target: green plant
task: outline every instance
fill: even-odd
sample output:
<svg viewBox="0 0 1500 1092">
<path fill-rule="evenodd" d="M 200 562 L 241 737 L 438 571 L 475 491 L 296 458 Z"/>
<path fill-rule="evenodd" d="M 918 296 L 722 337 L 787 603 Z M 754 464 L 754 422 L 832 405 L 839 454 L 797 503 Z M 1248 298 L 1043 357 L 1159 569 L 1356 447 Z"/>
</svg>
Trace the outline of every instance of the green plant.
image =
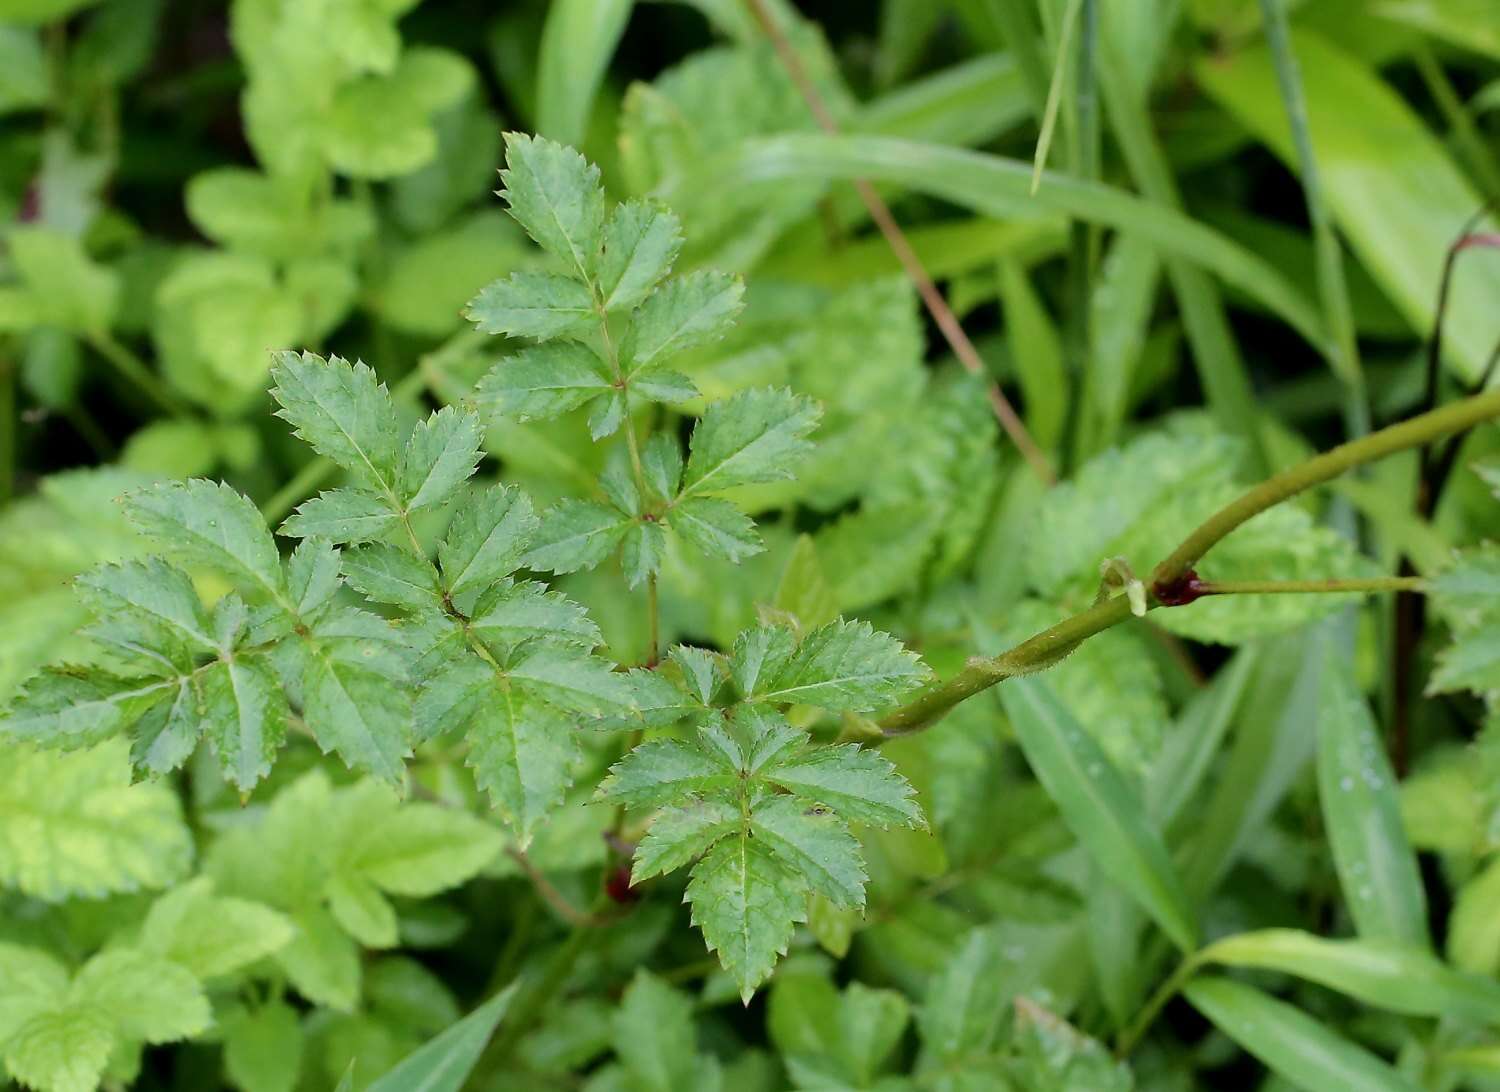
<svg viewBox="0 0 1500 1092">
<path fill-rule="evenodd" d="M 452 3 L 0 0 L 0 736 L 0 1075 L 48 1092 L 231 1087 L 246 1092 L 424 1088 L 1174 1090 L 1247 1086 L 1485 1091 L 1497 1062 L 1495 784 L 1496 510 L 1490 320 L 1495 36 L 1463 5 L 888 0 L 814 23 L 780 0 L 520 0 L 482 15 Z"/>
</svg>

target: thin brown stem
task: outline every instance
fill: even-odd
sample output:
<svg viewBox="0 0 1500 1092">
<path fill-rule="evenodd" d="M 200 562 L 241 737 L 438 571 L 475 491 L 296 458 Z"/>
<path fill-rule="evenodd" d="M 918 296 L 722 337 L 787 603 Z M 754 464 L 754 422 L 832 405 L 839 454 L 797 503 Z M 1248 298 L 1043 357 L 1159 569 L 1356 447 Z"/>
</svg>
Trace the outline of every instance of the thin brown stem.
<svg viewBox="0 0 1500 1092">
<path fill-rule="evenodd" d="M 542 898 L 561 918 L 577 928 L 598 928 L 611 924 L 614 919 L 611 915 L 593 913 L 581 910 L 574 906 L 529 859 L 523 851 L 512 847 L 507 850 L 508 855 L 518 863 L 534 888 Z"/>
<path fill-rule="evenodd" d="M 1049 459 L 1036 443 L 1012 405 L 989 375 L 981 357 L 874 186 L 865 179 L 854 179 L 854 185 L 863 204 L 920 295 L 927 310 L 964 369 L 986 383 L 988 401 L 1003 430 L 1039 478 L 1049 486 L 1057 480 Z M 744 0 L 772 43 L 778 56 L 819 127 L 831 135 L 838 132 L 837 123 L 792 46 L 765 6 L 764 0 Z"/>
</svg>

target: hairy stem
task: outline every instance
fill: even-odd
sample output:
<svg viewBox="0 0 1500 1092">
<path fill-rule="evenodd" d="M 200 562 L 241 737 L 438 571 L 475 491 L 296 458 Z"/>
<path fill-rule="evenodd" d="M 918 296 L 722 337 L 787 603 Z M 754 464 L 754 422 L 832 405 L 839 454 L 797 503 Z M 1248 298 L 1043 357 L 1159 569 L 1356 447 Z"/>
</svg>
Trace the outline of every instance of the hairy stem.
<svg viewBox="0 0 1500 1092">
<path fill-rule="evenodd" d="M 1212 547 L 1250 518 L 1307 489 L 1327 481 L 1352 468 L 1462 431 L 1500 415 L 1500 390 L 1494 390 L 1448 405 L 1351 441 L 1269 478 L 1211 516 L 1153 571 L 1152 584 L 1158 588 L 1181 579 Z"/>
<path fill-rule="evenodd" d="M 1407 591 L 1420 593 L 1426 589 L 1426 581 L 1417 577 L 1393 576 L 1373 578 L 1276 581 L 1198 581 L 1196 591 L 1201 595 L 1263 594 L 1374 593 Z"/>
<path fill-rule="evenodd" d="M 1193 532 L 1152 573 L 1148 610 L 1168 605 L 1190 576 L 1193 567 L 1213 546 L 1257 514 L 1309 488 L 1325 482 L 1354 467 L 1459 432 L 1500 415 L 1499 388 L 1437 409 L 1342 445 L 1265 480 L 1211 516 Z M 1097 604 L 1049 628 L 996 657 L 972 659 L 954 678 L 935 684 L 879 721 L 885 738 L 925 730 L 962 701 L 1010 677 L 1041 671 L 1069 653 L 1078 643 L 1131 617 L 1130 605 L 1122 595 Z M 1257 591 L 1375 591 L 1408 590 L 1397 577 L 1372 581 L 1295 582 L 1291 584 L 1220 584 L 1218 594 Z M 1204 583 L 1192 580 L 1193 597 L 1204 595 Z"/>
</svg>

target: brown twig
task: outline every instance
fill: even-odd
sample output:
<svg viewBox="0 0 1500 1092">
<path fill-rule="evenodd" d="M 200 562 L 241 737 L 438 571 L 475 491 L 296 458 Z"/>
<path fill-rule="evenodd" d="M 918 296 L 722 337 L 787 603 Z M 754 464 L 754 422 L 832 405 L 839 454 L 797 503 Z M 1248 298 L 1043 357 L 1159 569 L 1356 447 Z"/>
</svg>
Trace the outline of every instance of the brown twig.
<svg viewBox="0 0 1500 1092">
<path fill-rule="evenodd" d="M 998 385 L 987 377 L 987 371 L 979 354 L 874 186 L 865 179 L 854 179 L 854 185 L 866 209 L 917 290 L 933 320 L 963 367 L 971 374 L 986 380 L 988 399 L 999 424 L 1038 477 L 1049 486 L 1057 481 L 1053 468 Z M 772 44 L 778 56 L 819 127 L 829 134 L 837 134 L 838 125 L 781 28 L 777 26 L 762 0 L 744 0 Z"/>
<path fill-rule="evenodd" d="M 611 924 L 614 919 L 612 915 L 598 914 L 580 910 L 572 904 L 530 860 L 523 851 L 512 847 L 506 851 L 520 866 L 537 892 L 559 916 L 575 927 L 586 928 L 597 928 Z"/>
</svg>

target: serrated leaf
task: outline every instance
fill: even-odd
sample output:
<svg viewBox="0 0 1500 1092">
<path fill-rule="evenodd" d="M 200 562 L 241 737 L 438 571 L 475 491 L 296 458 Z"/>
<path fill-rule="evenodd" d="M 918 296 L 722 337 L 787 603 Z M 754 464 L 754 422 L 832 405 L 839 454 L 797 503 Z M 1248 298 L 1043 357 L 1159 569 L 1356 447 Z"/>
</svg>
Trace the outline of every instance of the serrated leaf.
<svg viewBox="0 0 1500 1092">
<path fill-rule="evenodd" d="M 803 637 L 792 654 L 771 671 L 761 670 L 746 696 L 749 701 L 808 704 L 838 711 L 868 711 L 890 703 L 928 679 L 930 673 L 917 656 L 904 648 L 899 641 L 864 622 L 838 621 L 817 628 Z"/>
<path fill-rule="evenodd" d="M 624 391 L 620 389 L 613 389 L 593 403 L 587 421 L 590 437 L 597 441 L 614 434 L 625 420 L 629 409 L 628 400 Z"/>
<path fill-rule="evenodd" d="M 349 549 L 342 553 L 341 567 L 346 583 L 371 601 L 415 609 L 442 609 L 442 593 L 437 573 L 426 559 L 387 543 L 374 543 Z"/>
<path fill-rule="evenodd" d="M 445 406 L 416 425 L 402 453 L 398 479 L 400 494 L 407 509 L 412 510 L 442 503 L 473 475 L 482 456 L 481 447 L 484 432 L 477 414 Z"/>
<path fill-rule="evenodd" d="M 796 650 L 796 636 L 789 626 L 758 626 L 741 632 L 736 636 L 729 663 L 731 675 L 741 695 L 746 696 L 756 692 L 764 680 L 773 678 L 784 670 Z"/>
<path fill-rule="evenodd" d="M 531 650 L 507 669 L 510 680 L 548 703 L 587 717 L 610 718 L 631 714 L 639 708 L 640 687 L 639 680 L 626 673 L 615 671 L 609 663 L 574 648 L 544 646 Z"/>
<path fill-rule="evenodd" d="M 562 260 L 571 272 L 588 281 L 594 273 L 605 220 L 605 197 L 599 181 L 599 171 L 574 150 L 542 138 L 513 132 L 504 134 L 507 167 L 500 172 L 504 187 L 501 195 L 508 201 L 512 215 L 542 248 Z"/>
<path fill-rule="evenodd" d="M 285 739 L 287 720 L 290 714 L 286 699 L 270 667 L 262 658 L 239 656 L 215 664 L 204 673 L 202 680 L 202 729 L 216 753 L 223 777 L 242 791 L 247 792 L 269 772 L 276 755 Z"/>
<path fill-rule="evenodd" d="M 127 1039 L 155 1044 L 184 1039 L 204 1031 L 211 1022 L 211 1009 L 198 981 L 186 968 L 163 958 L 132 948 L 116 948 L 99 953 L 82 966 L 70 987 L 69 1002 L 97 1008 L 111 1017 L 119 1033 Z"/>
<path fill-rule="evenodd" d="M 518 271 L 506 278 L 490 282 L 467 306 L 464 315 L 482 333 L 531 338 L 540 340 L 578 336 L 598 327 L 599 318 L 589 286 L 573 277 L 546 272 Z"/>
<path fill-rule="evenodd" d="M 510 688 L 497 688 L 475 708 L 470 730 L 471 748 L 466 762 L 475 772 L 476 784 L 486 792 L 525 846 L 540 823 L 561 801 L 572 780 L 572 768 L 579 750 L 573 727 L 565 717 L 534 698 Z"/>
<path fill-rule="evenodd" d="M 333 600 L 341 583 L 340 568 L 340 554 L 328 541 L 321 539 L 307 539 L 297 545 L 287 563 L 287 587 L 297 612 L 306 620 L 314 620 Z"/>
<path fill-rule="evenodd" d="M 615 208 L 604 230 L 602 253 L 599 260 L 598 287 L 606 309 L 611 312 L 633 308 L 642 301 L 670 270 L 682 246 L 681 226 L 676 216 L 664 207 L 653 202 L 638 199 L 625 202 Z"/>
<path fill-rule="evenodd" d="M 190 564 L 208 567 L 280 604 L 288 605 L 279 553 L 260 513 L 247 498 L 225 485 L 197 479 L 178 482 L 165 482 L 125 495 L 125 512 L 142 531 L 158 541 L 165 550 Z"/>
<path fill-rule="evenodd" d="M 576 342 L 548 342 L 527 348 L 502 359 L 474 388 L 474 401 L 498 414 L 518 420 L 544 420 L 564 414 L 613 390 L 615 383 L 604 363 L 587 347 Z"/>
<path fill-rule="evenodd" d="M 665 530 L 659 522 L 641 520 L 633 523 L 626 532 L 621 546 L 621 566 L 628 588 L 637 588 L 661 568 L 666 542 Z"/>
<path fill-rule="evenodd" d="M 682 805 L 665 809 L 656 817 L 637 847 L 633 864 L 631 882 L 637 884 L 653 876 L 670 872 L 682 867 L 707 851 L 713 844 L 739 827 L 742 817 L 737 807 L 720 799 L 691 800 Z"/>
<path fill-rule="evenodd" d="M 136 770 L 159 775 L 181 767 L 191 756 L 203 732 L 204 724 L 200 709 L 201 690 L 197 678 L 184 678 L 179 680 L 175 691 L 144 714 L 131 729 L 131 761 Z"/>
<path fill-rule="evenodd" d="M 806 800 L 827 805 L 848 820 L 884 827 L 892 825 L 922 827 L 925 823 L 912 787 L 886 758 L 856 744 L 842 744 L 815 748 L 783 758 L 763 770 L 764 778 Z"/>
<path fill-rule="evenodd" d="M 778 956 L 786 951 L 796 922 L 806 920 L 807 884 L 779 862 L 768 849 L 742 832 L 740 836 L 723 839 L 694 868 L 684 898 L 692 905 L 692 923 L 699 927 L 709 948 L 718 953 L 721 963 L 737 984 L 742 1000 L 747 1004 L 755 989 L 770 975 Z"/>
<path fill-rule="evenodd" d="M 754 805 L 749 823 L 754 837 L 808 883 L 812 890 L 827 897 L 838 906 L 860 908 L 864 907 L 864 886 L 867 878 L 862 863 L 859 844 L 842 819 L 828 810 L 790 796 L 773 796 Z"/>
<path fill-rule="evenodd" d="M 177 679 L 124 679 L 97 668 L 63 666 L 47 668 L 28 679 L 0 722 L 0 732 L 14 739 L 25 740 L 42 747 L 69 749 L 85 747 L 108 739 L 133 726 L 151 707 L 176 695 L 180 685 Z"/>
<path fill-rule="evenodd" d="M 398 462 L 398 439 L 395 409 L 389 392 L 369 367 L 360 362 L 351 365 L 340 357 L 323 358 L 311 353 L 284 352 L 276 354 L 272 372 L 272 393 L 281 408 L 276 413 L 292 424 L 297 435 L 320 453 L 353 474 L 359 481 L 383 493 L 390 493 Z"/>
<path fill-rule="evenodd" d="M 785 390 L 763 389 L 745 391 L 711 404 L 693 431 L 684 479 L 683 495 L 716 492 L 742 485 L 791 478 L 795 462 L 812 448 L 806 437 L 818 423 L 819 411 L 813 402 Z"/>
<path fill-rule="evenodd" d="M 179 647 L 190 653 L 214 653 L 216 646 L 205 611 L 188 575 L 158 558 L 147 558 L 102 566 L 80 576 L 75 583 L 83 598 L 99 616 L 122 611 L 138 624 L 146 626 L 156 648 Z"/>
<path fill-rule="evenodd" d="M 665 432 L 655 432 L 647 439 L 642 449 L 642 469 L 646 486 L 661 502 L 669 501 L 675 497 L 679 489 L 683 468 L 683 458 L 680 444 L 675 436 Z"/>
<path fill-rule="evenodd" d="M 668 659 L 681 670 L 684 686 L 704 706 L 712 705 L 714 695 L 724 674 L 724 665 L 719 656 L 709 650 L 677 644 L 668 653 Z"/>
<path fill-rule="evenodd" d="M 530 499 L 517 488 L 495 484 L 476 495 L 458 511 L 438 551 L 444 587 L 451 597 L 479 591 L 515 570 L 532 541 L 539 522 L 533 511 Z"/>
<path fill-rule="evenodd" d="M 650 400 L 671 405 L 679 405 L 701 397 L 701 393 L 691 379 L 681 373 L 667 369 L 654 369 L 634 375 L 629 382 L 629 389 L 634 393 Z"/>
<path fill-rule="evenodd" d="M 334 543 L 358 543 L 379 538 L 399 526 L 399 516 L 385 499 L 364 490 L 340 488 L 325 491 L 301 504 L 283 523 L 279 529 L 281 534 L 300 538 L 319 537 Z"/>
<path fill-rule="evenodd" d="M 357 610 L 343 610 L 320 621 L 307 642 L 302 687 L 305 719 L 323 751 L 336 750 L 349 766 L 368 771 L 395 785 L 400 783 L 404 774 L 404 758 L 410 754 L 411 703 L 403 684 L 405 672 L 399 640 L 389 625 L 379 618 Z"/>
<path fill-rule="evenodd" d="M 245 899 L 215 894 L 209 880 L 203 877 L 178 887 L 155 900 L 141 928 L 139 946 L 189 970 L 195 977 L 205 980 L 232 973 L 281 949 L 292 939 L 293 927 L 285 916 L 267 906 Z"/>
<path fill-rule="evenodd" d="M 753 521 L 732 504 L 719 498 L 687 498 L 667 511 L 667 521 L 674 530 L 690 543 L 711 556 L 721 557 L 734 563 L 764 551 L 764 545 Z"/>
<path fill-rule="evenodd" d="M 543 513 L 528 552 L 519 560 L 522 567 L 558 573 L 567 573 L 595 566 L 605 559 L 622 540 L 633 521 L 617 510 L 592 502 L 567 498 Z"/>
<path fill-rule="evenodd" d="M 470 629 L 484 640 L 513 645 L 532 639 L 547 639 L 592 648 L 602 643 L 602 634 L 581 605 L 535 582 L 513 583 L 507 580 L 493 587 L 482 596 L 472 613 Z"/>
<path fill-rule="evenodd" d="M 114 740 L 86 752 L 57 754 L 11 744 L 0 776 L 0 883 L 45 901 L 162 887 L 182 877 L 192 858 L 192 842 L 175 791 L 162 784 L 131 785 L 125 741 Z"/>
<path fill-rule="evenodd" d="M 701 749 L 685 741 L 674 739 L 649 740 L 633 749 L 611 768 L 610 775 L 599 787 L 599 797 L 630 807 L 642 807 L 681 803 L 691 798 L 732 787 L 735 782 L 730 770 Z"/>
<path fill-rule="evenodd" d="M 689 349 L 718 339 L 729 329 L 743 305 L 744 285 L 739 278 L 709 270 L 699 270 L 669 280 L 643 303 L 633 316 L 631 331 L 623 350 L 629 373 L 634 374 Z"/>
</svg>

